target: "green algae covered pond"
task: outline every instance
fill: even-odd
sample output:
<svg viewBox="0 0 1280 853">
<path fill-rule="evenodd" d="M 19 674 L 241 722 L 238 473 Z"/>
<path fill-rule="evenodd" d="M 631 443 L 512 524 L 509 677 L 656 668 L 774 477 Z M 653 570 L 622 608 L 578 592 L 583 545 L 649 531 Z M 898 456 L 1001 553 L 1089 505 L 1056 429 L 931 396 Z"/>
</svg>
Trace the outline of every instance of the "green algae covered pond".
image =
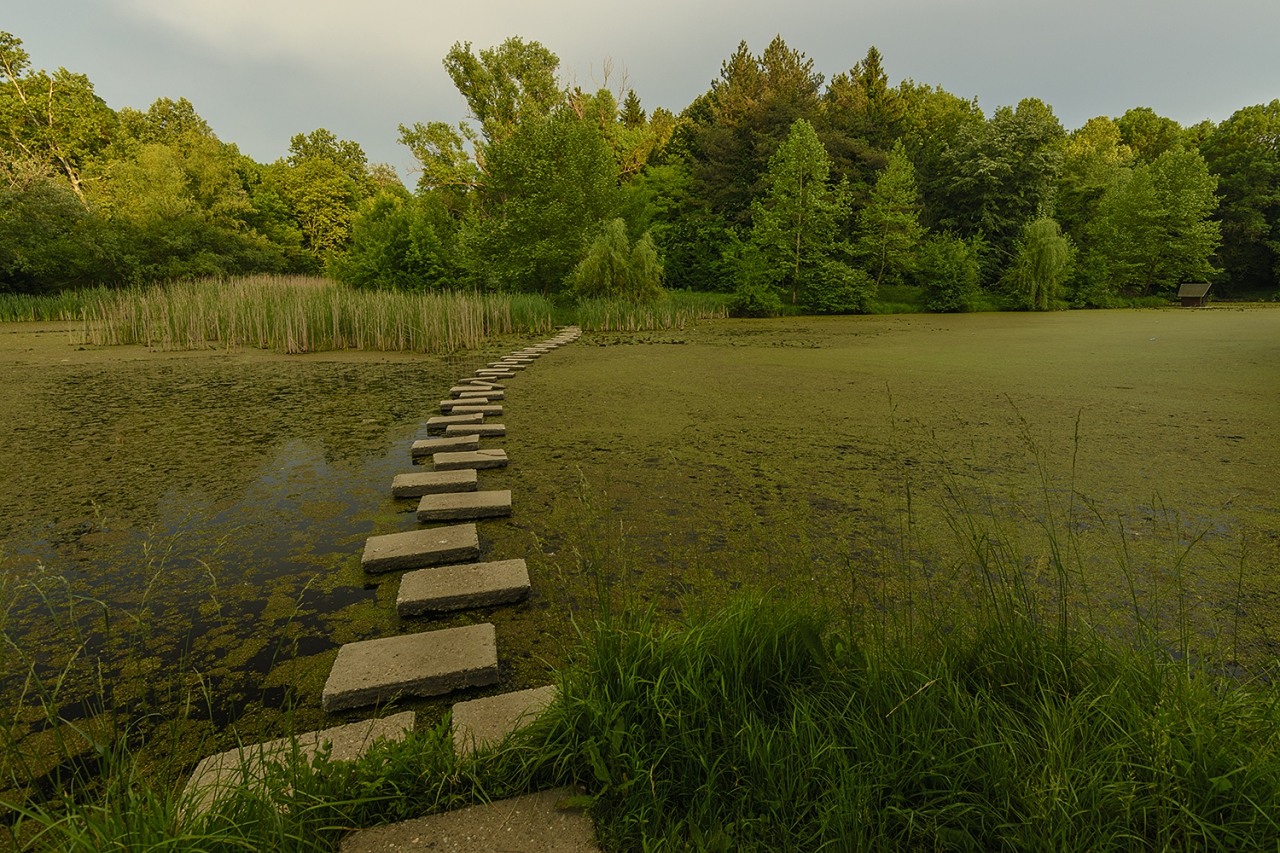
<svg viewBox="0 0 1280 853">
<path fill-rule="evenodd" d="M 53 739 L 38 688 L 68 674 L 45 698 L 67 720 L 95 719 L 102 703 L 171 722 L 190 701 L 166 749 L 181 767 L 239 737 L 249 741 L 368 715 L 322 715 L 318 694 L 340 643 L 489 620 L 497 625 L 502 683 L 493 693 L 546 683 L 574 646 L 574 621 L 591 618 L 602 596 L 673 619 L 686 607 L 713 605 L 735 589 L 763 589 L 882 608 L 917 606 L 964 591 L 955 523 L 969 521 L 1003 530 L 1030 578 L 1046 582 L 1047 529 L 1072 544 L 1092 605 L 1155 615 L 1177 609 L 1207 637 L 1230 635 L 1233 664 L 1260 671 L 1280 651 L 1280 517 L 1276 494 L 1280 471 L 1280 309 L 1179 310 L 708 321 L 678 332 L 587 335 L 509 381 L 505 404 L 509 469 L 481 474 L 482 488 L 512 488 L 514 516 L 480 523 L 485 559 L 527 558 L 534 592 L 524 605 L 403 621 L 393 613 L 397 578 L 361 573 L 358 557 L 366 536 L 413 528 L 413 502 L 390 499 L 390 479 L 410 467 L 408 449 L 456 378 L 525 340 L 508 340 L 458 359 L 372 354 L 155 353 L 136 348 L 78 349 L 57 326 L 0 325 L 0 542 L 8 638 L 1 677 L 10 735 L 33 745 Z M 436 722 L 451 700 L 408 703 L 423 724 Z"/>
</svg>

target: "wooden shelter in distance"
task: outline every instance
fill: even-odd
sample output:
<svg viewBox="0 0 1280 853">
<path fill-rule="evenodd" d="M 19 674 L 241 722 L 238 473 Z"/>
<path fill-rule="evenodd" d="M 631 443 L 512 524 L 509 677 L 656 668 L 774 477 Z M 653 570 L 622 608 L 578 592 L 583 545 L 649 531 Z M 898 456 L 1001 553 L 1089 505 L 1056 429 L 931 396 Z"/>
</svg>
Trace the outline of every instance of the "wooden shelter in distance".
<svg viewBox="0 0 1280 853">
<path fill-rule="evenodd" d="M 1204 307 L 1211 284 L 1207 283 L 1183 283 L 1180 287 L 1178 294 L 1182 307 Z"/>
</svg>

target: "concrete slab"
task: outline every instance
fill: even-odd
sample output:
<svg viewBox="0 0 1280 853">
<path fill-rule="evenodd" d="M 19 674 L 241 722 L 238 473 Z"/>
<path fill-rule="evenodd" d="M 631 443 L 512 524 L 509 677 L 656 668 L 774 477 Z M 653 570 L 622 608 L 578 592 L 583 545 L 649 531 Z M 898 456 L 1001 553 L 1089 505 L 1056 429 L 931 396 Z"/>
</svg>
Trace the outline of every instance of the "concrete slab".
<svg viewBox="0 0 1280 853">
<path fill-rule="evenodd" d="M 476 378 L 464 378 L 461 382 L 466 384 L 500 390 L 506 387 L 498 382 Z"/>
<path fill-rule="evenodd" d="M 367 572 L 375 573 L 471 561 L 479 557 L 478 533 L 473 523 L 452 526 L 422 529 L 370 537 L 366 542 L 361 561 L 362 568 Z"/>
<path fill-rule="evenodd" d="M 528 365 L 520 363 L 503 362 L 503 369 L 516 372 L 525 370 Z"/>
<path fill-rule="evenodd" d="M 510 490 L 491 490 L 487 491 L 461 492 L 424 495 L 421 499 L 417 511 L 418 521 L 424 523 L 457 521 L 510 516 L 512 511 Z"/>
<path fill-rule="evenodd" d="M 443 413 L 454 413 L 455 406 L 468 406 L 488 404 L 489 398 L 483 395 L 473 397 L 467 396 L 454 399 L 440 401 L 439 406 Z"/>
<path fill-rule="evenodd" d="M 482 387 L 471 384 L 461 384 L 451 387 L 449 392 L 451 396 L 456 397 L 461 395 L 465 392 L 472 393 L 485 392 L 491 390 L 486 386 Z"/>
<path fill-rule="evenodd" d="M 477 487 L 477 478 L 474 470 L 453 470 L 409 473 L 397 475 L 392 482 L 392 497 L 397 498 L 412 498 L 430 494 L 475 491 Z"/>
<path fill-rule="evenodd" d="M 504 449 L 487 448 L 470 452 L 442 452 L 434 455 L 433 462 L 437 471 L 444 471 L 466 469 L 486 469 L 507 467 L 508 459 Z"/>
<path fill-rule="evenodd" d="M 494 625 L 484 624 L 367 640 L 343 645 L 340 649 L 322 692 L 322 707 L 326 713 L 390 701 L 399 696 L 435 696 L 472 686 L 495 684 L 499 679 Z"/>
<path fill-rule="evenodd" d="M 445 431 L 448 426 L 453 425 L 480 424 L 483 420 L 483 414 L 465 414 L 461 415 L 436 416 L 428 419 L 426 427 L 429 432 L 438 432 Z"/>
<path fill-rule="evenodd" d="M 530 583 L 526 562 L 522 559 L 437 567 L 409 572 L 402 576 L 396 600 L 397 613 L 402 617 L 474 607 L 486 607 L 523 600 L 530 592 Z"/>
<path fill-rule="evenodd" d="M 476 371 L 477 378 L 483 378 L 487 377 L 495 379 L 500 378 L 512 378 L 515 374 L 504 366 L 499 368 L 481 368 Z"/>
<path fill-rule="evenodd" d="M 463 414 L 500 415 L 504 412 L 501 404 L 489 404 L 481 402 L 468 402 L 464 399 L 452 409 L 456 413 Z"/>
<path fill-rule="evenodd" d="M 500 400 L 504 399 L 505 392 L 500 390 L 488 389 L 477 389 L 473 391 L 465 391 L 458 395 L 458 399 L 477 399 Z"/>
<path fill-rule="evenodd" d="M 533 721 L 555 698 L 557 689 L 553 684 L 454 704 L 452 711 L 452 728 L 455 753 L 465 755 L 474 750 L 498 745 L 507 735 Z"/>
<path fill-rule="evenodd" d="M 590 819 L 583 810 L 558 807 L 578 792 L 569 787 L 536 793 L 352 833 L 341 842 L 340 853 L 499 853 L 599 853 L 600 848 L 594 843 L 594 830 Z"/>
<path fill-rule="evenodd" d="M 469 433 L 478 435 L 482 437 L 498 437 L 505 436 L 505 424 L 489 424 L 461 425 L 454 424 L 446 428 L 445 432 L 446 436 L 461 435 Z"/>
<path fill-rule="evenodd" d="M 456 435 L 448 437 L 426 439 L 415 441 L 411 447 L 411 457 L 416 458 L 430 456 L 439 452 L 452 452 L 475 450 L 479 448 L 479 436 L 473 433 L 469 435 Z"/>
<path fill-rule="evenodd" d="M 205 813 L 220 793 L 232 787 L 247 784 L 255 788 L 263 784 L 270 764 L 288 764 L 296 756 L 310 764 L 322 748 L 328 748 L 330 760 L 351 761 L 360 757 L 378 740 L 400 741 L 414 729 L 415 715 L 411 710 L 380 719 L 372 719 L 252 745 L 248 745 L 204 758 L 196 767 L 186 785 L 183 796 L 188 813 Z"/>
</svg>

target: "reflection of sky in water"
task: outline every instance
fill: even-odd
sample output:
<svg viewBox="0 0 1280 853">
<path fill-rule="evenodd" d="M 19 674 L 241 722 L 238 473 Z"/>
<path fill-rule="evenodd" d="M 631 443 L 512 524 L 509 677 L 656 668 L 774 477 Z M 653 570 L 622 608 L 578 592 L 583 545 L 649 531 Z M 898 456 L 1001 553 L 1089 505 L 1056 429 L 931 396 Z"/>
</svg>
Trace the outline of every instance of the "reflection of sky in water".
<svg viewBox="0 0 1280 853">
<path fill-rule="evenodd" d="M 334 630 L 348 608 L 372 603 L 380 581 L 359 571 L 359 553 L 376 524 L 411 527 L 410 502 L 392 502 L 389 493 L 392 477 L 411 468 L 409 448 L 461 366 L 402 363 L 310 363 L 224 364 L 196 361 L 95 366 L 49 378 L 32 406 L 5 416 L 19 439 L 0 460 L 15 472 L 0 497 L 0 511 L 10 518 L 1 531 L 7 579 L 37 577 L 44 566 L 43 594 L 18 586 L 4 629 L 41 667 L 61 668 L 81 641 L 85 660 L 104 652 L 104 609 L 118 638 L 145 623 L 145 653 L 171 665 L 180 662 L 248 694 L 281 653 L 307 655 L 335 647 Z M 24 667 L 8 662 L 4 690 L 14 690 Z M 67 435 L 88 449 L 69 455 Z"/>
</svg>

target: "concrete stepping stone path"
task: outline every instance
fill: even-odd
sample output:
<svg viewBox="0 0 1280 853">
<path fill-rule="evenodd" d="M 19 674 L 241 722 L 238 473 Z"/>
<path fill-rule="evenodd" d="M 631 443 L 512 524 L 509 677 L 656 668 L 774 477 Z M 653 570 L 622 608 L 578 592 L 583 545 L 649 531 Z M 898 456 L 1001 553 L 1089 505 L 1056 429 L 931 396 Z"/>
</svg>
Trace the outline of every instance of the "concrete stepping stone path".
<svg viewBox="0 0 1280 853">
<path fill-rule="evenodd" d="M 471 425 L 455 424 L 449 425 L 445 430 L 446 437 L 473 434 L 482 437 L 500 437 L 505 436 L 505 424 L 490 424 L 476 423 Z M 476 417 L 483 417 L 481 414 Z"/>
<path fill-rule="evenodd" d="M 411 457 L 418 458 L 433 455 L 440 452 L 477 450 L 479 446 L 479 436 L 473 433 L 468 435 L 455 435 L 446 437 L 426 439 L 415 441 L 411 447 Z"/>
<path fill-rule="evenodd" d="M 339 847 L 340 853 L 487 853 L 599 853 L 590 819 L 581 809 L 560 807 L 578 793 L 569 787 L 536 793 L 355 832 L 345 838 Z"/>
<path fill-rule="evenodd" d="M 474 524 L 452 525 L 370 537 L 366 542 L 361 561 L 362 568 L 367 572 L 376 573 L 471 561 L 479 557 L 478 533 Z"/>
<path fill-rule="evenodd" d="M 437 696 L 467 687 L 492 685 L 499 680 L 495 629 L 491 623 L 361 641 L 342 645 L 321 694 L 325 713 L 388 702 L 400 696 Z"/>
<path fill-rule="evenodd" d="M 379 740 L 401 741 L 414 729 L 415 715 L 411 710 L 380 719 L 372 719 L 252 745 L 248 745 L 204 758 L 196 767 L 185 786 L 183 797 L 188 811 L 198 814 L 206 812 L 220 792 L 247 783 L 253 787 L 264 783 L 268 765 L 288 763 L 296 755 L 310 764 L 322 748 L 328 748 L 330 760 L 352 761 L 364 754 L 372 744 Z"/>
<path fill-rule="evenodd" d="M 502 468 L 507 466 L 508 460 L 505 450 L 496 448 L 487 448 L 480 450 L 465 452 L 446 452 L 436 453 L 433 457 L 434 468 L 438 471 L 445 471 L 467 469 L 483 469 Z"/>
<path fill-rule="evenodd" d="M 486 607 L 523 600 L 530 593 L 530 582 L 525 559 L 445 566 L 407 572 L 401 579 L 396 601 L 397 614 L 404 617 L 475 607 Z"/>
<path fill-rule="evenodd" d="M 478 378 L 467 378 L 459 381 L 465 384 L 475 387 L 498 390 L 503 390 L 506 386 L 496 382 L 482 379 Z"/>
<path fill-rule="evenodd" d="M 479 399 L 500 400 L 504 399 L 505 392 L 501 390 L 489 389 L 479 389 L 475 390 L 465 390 L 456 396 L 459 399 Z"/>
<path fill-rule="evenodd" d="M 468 401 L 464 399 L 454 406 L 454 412 L 460 414 L 502 415 L 504 407 L 500 404 L 490 404 L 482 402 L 476 402 Z"/>
<path fill-rule="evenodd" d="M 558 690 L 553 684 L 543 687 L 511 692 L 489 697 L 457 703 L 452 707 L 452 731 L 455 754 L 465 755 L 477 749 L 496 746 L 508 735 L 536 719 L 555 699 Z"/>
<path fill-rule="evenodd" d="M 457 406 L 472 406 L 488 404 L 489 400 L 488 395 L 480 395 L 474 397 L 466 396 L 458 398 L 440 401 L 439 405 L 441 412 L 446 414 L 453 413 L 463 413 L 453 411 Z"/>
<path fill-rule="evenodd" d="M 483 414 L 465 414 L 461 415 L 436 416 L 428 419 L 426 427 L 429 432 L 435 431 L 436 432 L 444 431 L 450 425 L 479 424 L 483 421 Z"/>
<path fill-rule="evenodd" d="M 395 476 L 392 483 L 392 494 L 394 498 L 412 498 L 432 494 L 455 492 L 468 492 L 477 490 L 477 477 L 474 470 L 461 470 L 455 470 L 408 473 Z"/>
<path fill-rule="evenodd" d="M 421 498 L 417 511 L 418 521 L 424 523 L 458 521 L 511 516 L 512 510 L 510 490 L 482 491 L 428 494 Z"/>
</svg>

